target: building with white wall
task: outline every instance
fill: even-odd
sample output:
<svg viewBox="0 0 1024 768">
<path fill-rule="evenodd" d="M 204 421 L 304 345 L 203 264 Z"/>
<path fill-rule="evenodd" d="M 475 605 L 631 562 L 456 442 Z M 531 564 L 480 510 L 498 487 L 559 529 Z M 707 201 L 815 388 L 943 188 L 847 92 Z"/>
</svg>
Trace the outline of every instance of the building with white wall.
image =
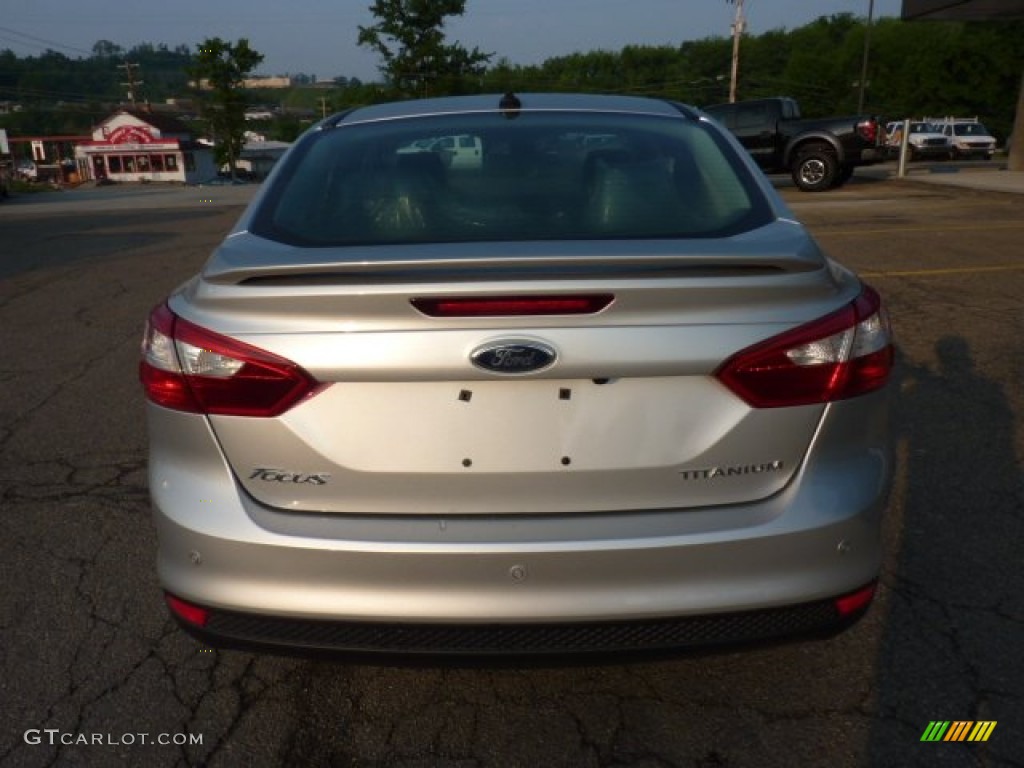
<svg viewBox="0 0 1024 768">
<path fill-rule="evenodd" d="M 212 148 L 196 142 L 185 124 L 170 116 L 132 110 L 120 110 L 99 124 L 93 131 L 91 140 L 79 143 L 75 148 L 75 159 L 81 179 L 106 179 L 125 182 L 169 182 L 196 183 L 216 175 L 217 169 Z"/>
</svg>

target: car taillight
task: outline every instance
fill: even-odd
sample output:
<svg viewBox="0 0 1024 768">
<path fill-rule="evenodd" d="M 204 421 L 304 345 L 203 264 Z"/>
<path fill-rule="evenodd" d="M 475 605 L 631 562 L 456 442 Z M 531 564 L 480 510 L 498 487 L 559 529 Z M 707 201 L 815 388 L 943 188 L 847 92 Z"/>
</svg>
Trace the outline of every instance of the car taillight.
<svg viewBox="0 0 1024 768">
<path fill-rule="evenodd" d="M 894 356 L 890 326 L 879 296 L 872 288 L 866 286 L 858 298 L 840 310 L 739 352 L 720 367 L 716 375 L 727 387 L 753 407 L 761 408 L 782 407 L 821 403 L 851 398 L 880 389 L 886 384 L 892 369 Z"/>
<path fill-rule="evenodd" d="M 858 132 L 864 140 L 870 143 L 874 143 L 881 138 L 880 127 L 876 120 L 865 120 L 858 123 L 856 127 Z"/>
<path fill-rule="evenodd" d="M 166 408 L 197 413 L 259 417 L 272 417 L 284 412 L 300 400 L 316 392 L 322 386 L 300 367 L 284 358 L 205 329 L 177 316 L 163 303 L 154 309 L 150 315 L 142 345 L 140 376 L 147 399 Z"/>
</svg>

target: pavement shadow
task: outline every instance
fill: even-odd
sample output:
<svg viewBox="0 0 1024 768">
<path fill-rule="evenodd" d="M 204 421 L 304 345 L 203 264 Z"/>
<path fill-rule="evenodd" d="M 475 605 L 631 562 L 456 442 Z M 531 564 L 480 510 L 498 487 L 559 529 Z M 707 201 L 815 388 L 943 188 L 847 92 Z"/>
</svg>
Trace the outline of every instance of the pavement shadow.
<svg viewBox="0 0 1024 768">
<path fill-rule="evenodd" d="M 979 371 L 965 338 L 949 335 L 936 341 L 934 368 L 900 360 L 900 399 L 897 415 L 905 477 L 893 501 L 888 533 L 898 541 L 883 568 L 887 613 L 877 668 L 877 714 L 871 734 L 869 766 L 1015 765 L 1024 751 L 1021 726 L 1024 721 L 1024 667 L 1019 650 L 1024 646 L 1024 568 L 1019 567 L 1022 526 L 1020 474 L 1015 458 L 1014 414 L 1002 385 Z M 998 721 L 991 740 L 985 743 L 920 742 L 930 721 Z"/>
</svg>

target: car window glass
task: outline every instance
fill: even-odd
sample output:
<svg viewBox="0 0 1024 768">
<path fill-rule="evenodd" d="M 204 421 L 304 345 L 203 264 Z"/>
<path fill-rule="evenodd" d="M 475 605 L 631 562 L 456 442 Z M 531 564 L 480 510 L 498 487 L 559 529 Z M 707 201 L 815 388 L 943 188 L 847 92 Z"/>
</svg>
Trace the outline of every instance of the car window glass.
<svg viewBox="0 0 1024 768">
<path fill-rule="evenodd" d="M 737 110 L 736 123 L 736 128 L 757 128 L 766 125 L 768 121 L 767 106 L 760 104 L 754 104 L 750 105 L 743 105 Z"/>
<path fill-rule="evenodd" d="M 737 118 L 736 109 L 731 105 L 720 106 L 708 111 L 710 115 L 732 131 L 737 127 Z"/>
<path fill-rule="evenodd" d="M 523 113 L 513 121 L 494 115 L 449 116 L 341 127 L 309 136 L 285 163 L 279 178 L 257 211 L 252 228 L 256 234 L 296 244 L 323 245 L 562 239 L 708 237 L 744 231 L 771 220 L 770 208 L 734 149 L 706 124 L 688 120 L 612 114 Z"/>
</svg>

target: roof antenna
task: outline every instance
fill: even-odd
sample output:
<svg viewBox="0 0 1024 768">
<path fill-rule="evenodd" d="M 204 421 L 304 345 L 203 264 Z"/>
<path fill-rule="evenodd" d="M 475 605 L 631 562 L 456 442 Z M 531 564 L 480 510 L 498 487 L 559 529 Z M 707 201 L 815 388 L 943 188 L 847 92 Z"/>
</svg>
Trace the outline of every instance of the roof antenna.
<svg viewBox="0 0 1024 768">
<path fill-rule="evenodd" d="M 522 105 L 521 100 L 512 92 L 510 91 L 505 93 L 499 102 L 499 109 L 507 119 L 514 119 L 519 116 Z"/>
</svg>

